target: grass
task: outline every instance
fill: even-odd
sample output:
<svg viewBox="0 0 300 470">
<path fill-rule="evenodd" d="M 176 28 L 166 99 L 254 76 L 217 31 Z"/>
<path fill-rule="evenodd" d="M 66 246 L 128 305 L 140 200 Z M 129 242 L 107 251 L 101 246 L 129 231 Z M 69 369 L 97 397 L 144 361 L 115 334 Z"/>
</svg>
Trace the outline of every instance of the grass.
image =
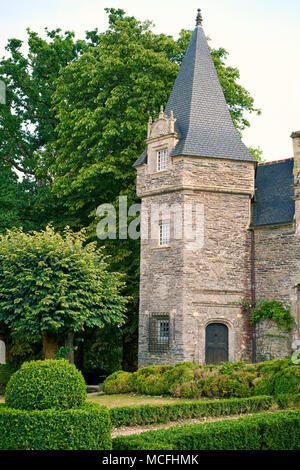
<svg viewBox="0 0 300 470">
<path fill-rule="evenodd" d="M 196 400 L 183 399 L 168 397 L 163 397 L 147 396 L 130 394 L 108 395 L 103 394 L 99 395 L 95 395 L 88 397 L 87 401 L 92 402 L 112 408 L 118 407 L 129 406 L 136 406 L 148 404 L 165 404 L 183 402 L 187 403 Z M 4 403 L 4 396 L 0 396 L 0 403 Z"/>
<path fill-rule="evenodd" d="M 97 395 L 89 397 L 88 400 L 94 402 L 98 404 L 107 406 L 109 408 L 121 407 L 126 406 L 136 406 L 150 404 L 168 404 L 181 402 L 182 403 L 186 403 L 191 402 L 196 400 L 182 399 L 169 397 L 136 395 L 132 394 L 128 394 L 108 395 L 102 394 L 104 395 Z"/>
</svg>

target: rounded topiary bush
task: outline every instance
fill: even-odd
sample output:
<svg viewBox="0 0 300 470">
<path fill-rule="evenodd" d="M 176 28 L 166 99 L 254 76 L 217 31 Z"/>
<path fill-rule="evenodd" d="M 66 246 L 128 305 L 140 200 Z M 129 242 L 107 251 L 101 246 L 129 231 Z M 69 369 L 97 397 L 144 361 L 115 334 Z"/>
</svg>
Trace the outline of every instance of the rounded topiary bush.
<svg viewBox="0 0 300 470">
<path fill-rule="evenodd" d="M 22 410 L 36 410 L 55 409 L 59 410 L 68 409 L 81 406 L 85 402 L 86 396 L 86 385 L 83 377 L 80 371 L 78 371 L 74 365 L 65 360 L 44 360 L 24 363 L 19 370 L 12 375 L 7 385 L 5 395 L 6 405 L 11 408 Z"/>
</svg>

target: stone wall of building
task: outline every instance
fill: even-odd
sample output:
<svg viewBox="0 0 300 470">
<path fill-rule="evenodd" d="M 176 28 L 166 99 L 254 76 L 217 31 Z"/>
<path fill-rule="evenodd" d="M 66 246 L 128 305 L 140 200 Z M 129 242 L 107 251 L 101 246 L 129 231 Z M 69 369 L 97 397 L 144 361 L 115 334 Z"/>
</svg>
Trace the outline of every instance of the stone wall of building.
<svg viewBox="0 0 300 470">
<path fill-rule="evenodd" d="M 289 356 L 292 350 L 292 336 L 289 332 L 285 330 L 279 329 L 275 321 L 263 319 L 257 323 L 256 328 L 256 361 L 261 362 L 279 358 L 283 358 Z"/>
<path fill-rule="evenodd" d="M 295 329 L 290 333 L 279 330 L 273 322 L 260 321 L 257 325 L 257 361 L 261 358 L 284 357 L 290 354 L 292 342 L 299 339 L 299 297 L 300 275 L 300 239 L 295 236 L 295 224 L 290 224 L 286 225 L 260 228 L 255 228 L 254 232 L 255 236 L 255 282 L 256 300 L 277 300 L 291 307 L 291 312 L 295 319 Z"/>
<path fill-rule="evenodd" d="M 140 309 L 139 336 L 139 367 L 154 364 L 171 364 L 184 361 L 193 361 L 197 363 L 205 363 L 205 335 L 207 325 L 211 323 L 223 323 L 228 327 L 229 337 L 229 360 L 234 361 L 244 360 L 251 361 L 252 330 L 249 326 L 249 319 L 240 305 L 251 300 L 251 234 L 249 230 L 250 217 L 250 202 L 254 189 L 254 164 L 225 160 L 179 157 L 174 159 L 165 172 L 149 172 L 152 166 L 144 165 L 138 168 L 138 193 L 142 200 L 142 216 L 145 224 L 148 219 L 148 234 L 150 227 L 150 209 L 154 204 L 177 205 L 183 208 L 189 206 L 193 208 L 193 224 L 196 229 L 196 206 L 203 208 L 204 224 L 197 229 L 202 231 L 203 244 L 193 246 L 189 238 L 175 239 L 173 227 L 173 214 L 170 215 L 171 227 L 171 239 L 169 247 L 159 247 L 159 231 L 150 232 L 150 238 L 141 240 Z M 171 335 L 170 350 L 165 353 L 149 353 L 149 321 L 152 314 L 170 314 Z"/>
</svg>

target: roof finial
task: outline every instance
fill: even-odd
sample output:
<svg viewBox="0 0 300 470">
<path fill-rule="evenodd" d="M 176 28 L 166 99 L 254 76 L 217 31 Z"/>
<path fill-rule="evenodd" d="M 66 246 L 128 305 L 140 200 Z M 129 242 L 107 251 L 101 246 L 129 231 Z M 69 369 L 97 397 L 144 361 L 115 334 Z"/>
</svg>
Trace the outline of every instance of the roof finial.
<svg viewBox="0 0 300 470">
<path fill-rule="evenodd" d="M 203 18 L 201 13 L 201 9 L 196 10 L 198 11 L 198 13 L 196 19 L 196 26 L 202 26 L 202 24 Z"/>
</svg>

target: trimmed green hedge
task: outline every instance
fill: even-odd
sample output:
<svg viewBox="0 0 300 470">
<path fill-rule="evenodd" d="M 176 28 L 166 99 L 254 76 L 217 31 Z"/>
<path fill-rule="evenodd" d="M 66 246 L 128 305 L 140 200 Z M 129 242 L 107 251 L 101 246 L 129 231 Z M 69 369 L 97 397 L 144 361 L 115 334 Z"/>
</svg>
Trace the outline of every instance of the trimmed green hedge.
<svg viewBox="0 0 300 470">
<path fill-rule="evenodd" d="M 144 425 L 198 418 L 220 416 L 228 416 L 236 414 L 251 413 L 268 410 L 274 406 L 274 397 L 254 397 L 242 399 L 229 399 L 209 401 L 197 401 L 189 403 L 176 403 L 160 405 L 142 405 L 134 407 L 119 407 L 110 409 L 110 416 L 113 427 L 125 426 Z"/>
<path fill-rule="evenodd" d="M 0 405 L 0 450 L 107 450 L 111 450 L 111 425 L 109 413 L 106 407 L 91 403 L 87 403 L 78 408 L 58 411 L 54 409 L 26 411 L 22 410 L 11 409 L 4 405 Z"/>
<path fill-rule="evenodd" d="M 61 410 L 80 406 L 85 402 L 87 394 L 85 381 L 81 372 L 74 365 L 63 359 L 64 360 L 48 360 L 27 362 L 23 363 L 20 369 L 12 375 L 7 385 L 5 393 L 5 401 L 8 407 L 21 410 L 37 410 L 54 409 Z"/>
<path fill-rule="evenodd" d="M 213 365 L 201 366 L 190 363 L 180 363 L 174 366 L 152 366 L 143 368 L 133 373 L 119 371 L 108 377 L 103 384 L 103 390 L 108 394 L 113 394 L 133 392 L 141 394 L 156 395 L 169 395 L 181 398 L 196 398 L 205 397 L 228 398 L 232 397 L 241 398 L 253 396 L 291 394 L 300 393 L 300 365 L 293 365 L 290 358 L 257 364 L 235 363 L 224 363 L 219 366 Z"/>
<path fill-rule="evenodd" d="M 118 450 L 300 450 L 300 411 L 280 411 L 272 414 L 263 414 L 226 421 L 179 427 L 173 427 L 166 430 L 151 431 L 143 433 L 139 435 L 121 436 L 113 439 L 113 449 Z"/>
</svg>

